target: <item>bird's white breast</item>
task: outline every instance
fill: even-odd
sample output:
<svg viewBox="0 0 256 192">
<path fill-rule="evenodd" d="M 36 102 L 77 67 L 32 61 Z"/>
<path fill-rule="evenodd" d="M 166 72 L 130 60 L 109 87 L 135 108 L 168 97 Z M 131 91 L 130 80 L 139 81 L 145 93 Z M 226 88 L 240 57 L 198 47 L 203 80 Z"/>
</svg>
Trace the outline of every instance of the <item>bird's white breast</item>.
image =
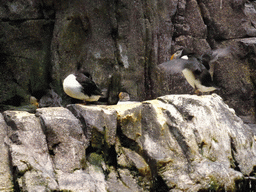
<svg viewBox="0 0 256 192">
<path fill-rule="evenodd" d="M 64 79 L 63 84 L 63 88 L 65 93 L 69 96 L 76 99 L 83 100 L 91 102 L 96 101 L 98 101 L 100 97 L 100 95 L 93 95 L 89 96 L 85 94 L 82 92 L 83 88 L 81 84 L 76 80 L 76 76 L 74 74 L 70 74 Z"/>
<path fill-rule="evenodd" d="M 186 68 L 183 70 L 182 71 L 182 72 L 188 83 L 194 88 L 195 88 L 195 82 L 196 80 L 194 75 L 192 71 L 191 71 Z"/>
<path fill-rule="evenodd" d="M 76 76 L 72 74 L 71 74 L 65 78 L 63 82 L 63 88 L 65 93 L 71 97 L 74 98 L 82 100 L 85 100 L 89 97 L 87 96 L 80 91 L 82 91 L 82 87 L 76 79 Z"/>
<path fill-rule="evenodd" d="M 185 77 L 187 81 L 193 88 L 197 89 L 201 92 L 210 92 L 216 90 L 216 88 L 214 87 L 207 87 L 201 84 L 201 82 L 197 79 L 195 79 L 195 77 L 192 71 L 188 70 L 189 69 L 184 69 L 182 72 Z"/>
</svg>

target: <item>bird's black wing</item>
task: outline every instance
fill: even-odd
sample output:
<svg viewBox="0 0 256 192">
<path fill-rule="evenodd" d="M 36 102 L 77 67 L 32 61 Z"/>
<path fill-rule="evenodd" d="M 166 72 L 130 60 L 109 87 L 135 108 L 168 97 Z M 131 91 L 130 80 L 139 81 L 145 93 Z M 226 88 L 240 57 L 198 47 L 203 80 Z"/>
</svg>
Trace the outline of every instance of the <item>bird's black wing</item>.
<svg viewBox="0 0 256 192">
<path fill-rule="evenodd" d="M 102 94 L 100 89 L 99 88 L 91 78 L 89 78 L 83 74 L 82 73 L 78 73 L 77 75 L 76 73 L 76 80 L 82 85 L 83 89 L 82 91 L 83 93 L 89 95 L 87 96 L 96 95 L 100 95 Z"/>
<path fill-rule="evenodd" d="M 204 69 L 206 70 L 203 70 L 203 72 L 199 74 L 197 78 L 199 78 L 201 83 L 203 83 L 201 84 L 207 87 L 216 87 L 213 81 L 212 80 L 210 73 L 209 74 L 208 70 Z"/>
</svg>

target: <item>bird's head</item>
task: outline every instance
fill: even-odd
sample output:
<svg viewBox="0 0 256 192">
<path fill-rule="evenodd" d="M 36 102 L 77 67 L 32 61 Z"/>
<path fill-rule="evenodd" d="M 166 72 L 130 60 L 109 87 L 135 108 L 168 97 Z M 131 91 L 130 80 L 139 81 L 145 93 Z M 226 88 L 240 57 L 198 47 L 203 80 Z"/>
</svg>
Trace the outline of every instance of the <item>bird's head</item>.
<svg viewBox="0 0 256 192">
<path fill-rule="evenodd" d="M 77 62 L 77 72 L 84 74 L 84 75 L 90 79 L 92 79 L 92 77 L 90 73 L 88 71 L 85 66 L 81 65 L 83 64 L 79 62 Z"/>
<path fill-rule="evenodd" d="M 118 96 L 120 101 L 126 101 L 130 100 L 130 97 L 128 93 L 126 92 L 120 92 Z"/>
<path fill-rule="evenodd" d="M 182 49 L 177 51 L 171 56 L 170 60 L 176 59 L 181 57 L 183 50 L 184 49 Z"/>
<path fill-rule="evenodd" d="M 90 73 L 84 68 L 80 68 L 78 72 L 81 73 L 87 77 L 92 80 L 92 77 Z"/>
<path fill-rule="evenodd" d="M 37 100 L 34 96 L 30 96 L 30 104 L 36 106 L 38 109 L 39 105 L 39 104 Z"/>
</svg>

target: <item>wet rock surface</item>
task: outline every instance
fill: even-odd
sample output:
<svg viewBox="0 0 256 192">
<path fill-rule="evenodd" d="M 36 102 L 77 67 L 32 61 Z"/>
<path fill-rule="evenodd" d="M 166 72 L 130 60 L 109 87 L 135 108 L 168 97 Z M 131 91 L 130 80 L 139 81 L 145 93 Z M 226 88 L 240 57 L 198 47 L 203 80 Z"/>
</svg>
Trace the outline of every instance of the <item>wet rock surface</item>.
<svg viewBox="0 0 256 192">
<path fill-rule="evenodd" d="M 254 191 L 255 185 L 256 145 L 253 132 L 250 127 L 237 117 L 234 110 L 226 105 L 220 96 L 215 94 L 204 96 L 182 95 L 168 95 L 137 103 L 128 102 L 116 105 L 70 105 L 66 108 L 60 107 L 41 108 L 34 114 L 22 111 L 5 111 L 0 117 L 1 141 L 1 182 L 0 186 L 2 191 L 153 191 Z"/>
</svg>

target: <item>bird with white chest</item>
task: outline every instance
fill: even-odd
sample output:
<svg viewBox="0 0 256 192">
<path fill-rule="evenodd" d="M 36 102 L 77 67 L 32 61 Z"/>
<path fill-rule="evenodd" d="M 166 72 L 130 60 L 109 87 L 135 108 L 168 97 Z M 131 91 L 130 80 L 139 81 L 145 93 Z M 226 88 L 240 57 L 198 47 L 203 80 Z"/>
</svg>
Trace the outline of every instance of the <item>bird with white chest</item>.
<svg viewBox="0 0 256 192">
<path fill-rule="evenodd" d="M 75 72 L 70 74 L 64 79 L 63 84 L 63 89 L 66 94 L 71 97 L 76 99 L 81 100 L 85 102 L 93 102 L 98 101 L 102 94 L 100 89 L 92 79 L 92 77 L 89 72 L 86 71 L 82 68 L 81 68 Z"/>
<path fill-rule="evenodd" d="M 219 57 L 223 57 L 225 56 L 229 53 L 229 49 L 219 49 L 212 51 L 206 52 L 200 56 L 198 56 L 192 53 L 190 53 L 186 50 L 182 49 L 183 50 L 179 50 L 172 55 L 170 61 L 166 62 L 165 62 L 159 65 L 159 68 L 164 71 L 168 74 L 173 74 L 182 73 L 186 79 L 189 84 L 195 89 L 197 94 L 199 94 L 199 92 L 210 92 L 215 90 L 219 88 L 214 84 L 212 77 L 212 74 L 209 72 L 211 63 L 215 62 Z"/>
</svg>

